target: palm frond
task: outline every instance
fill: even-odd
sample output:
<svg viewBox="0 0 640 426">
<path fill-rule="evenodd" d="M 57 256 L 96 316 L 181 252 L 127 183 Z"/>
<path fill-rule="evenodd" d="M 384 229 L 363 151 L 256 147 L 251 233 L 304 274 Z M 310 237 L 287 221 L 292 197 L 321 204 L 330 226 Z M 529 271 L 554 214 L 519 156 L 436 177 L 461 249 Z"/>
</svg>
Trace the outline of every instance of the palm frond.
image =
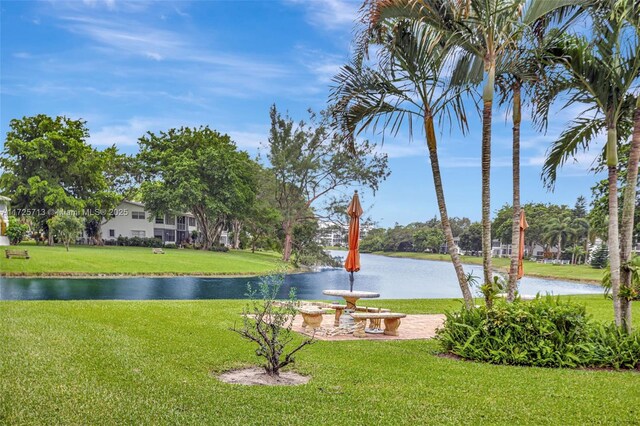
<svg viewBox="0 0 640 426">
<path fill-rule="evenodd" d="M 566 130 L 562 132 L 558 139 L 552 145 L 550 149 L 547 153 L 547 157 L 543 166 L 542 176 L 545 186 L 550 189 L 553 189 L 557 176 L 557 170 L 570 158 L 574 157 L 580 150 L 586 151 L 590 143 L 606 126 L 603 118 L 581 116 L 576 118 Z"/>
</svg>

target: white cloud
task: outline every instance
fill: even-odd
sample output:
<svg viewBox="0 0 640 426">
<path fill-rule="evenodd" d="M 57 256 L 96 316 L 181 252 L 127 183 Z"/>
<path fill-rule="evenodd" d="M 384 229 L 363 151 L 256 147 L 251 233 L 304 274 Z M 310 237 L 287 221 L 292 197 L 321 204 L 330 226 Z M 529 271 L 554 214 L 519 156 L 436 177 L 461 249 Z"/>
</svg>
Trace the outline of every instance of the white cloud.
<svg viewBox="0 0 640 426">
<path fill-rule="evenodd" d="M 326 0 L 320 1 L 298 0 L 287 0 L 288 3 L 302 6 L 306 8 L 306 17 L 309 22 L 314 25 L 328 30 L 332 30 L 341 27 L 353 27 L 358 17 L 358 11 L 362 3 L 361 0 Z"/>
<path fill-rule="evenodd" d="M 125 146 L 133 146 L 137 145 L 138 138 L 146 134 L 147 131 L 155 132 L 161 130 L 165 130 L 172 127 L 179 127 L 186 124 L 182 124 L 170 125 L 170 120 L 157 118 L 146 118 L 134 117 L 120 124 L 107 125 L 100 128 L 96 131 L 92 132 L 88 141 L 93 145 L 98 147 L 109 146 L 114 144 L 120 147 Z"/>
</svg>

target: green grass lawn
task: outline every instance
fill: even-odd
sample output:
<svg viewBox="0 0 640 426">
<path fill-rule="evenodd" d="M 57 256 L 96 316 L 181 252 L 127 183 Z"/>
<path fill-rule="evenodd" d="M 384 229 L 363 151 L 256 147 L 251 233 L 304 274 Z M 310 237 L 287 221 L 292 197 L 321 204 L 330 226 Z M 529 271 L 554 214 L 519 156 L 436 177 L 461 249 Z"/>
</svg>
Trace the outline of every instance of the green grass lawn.
<svg viewBox="0 0 640 426">
<path fill-rule="evenodd" d="M 524 265 L 525 275 L 543 277 L 582 281 L 596 282 L 600 282 L 603 274 L 603 270 L 593 268 L 588 265 L 564 265 L 542 264 L 525 260 Z M 377 252 L 376 254 L 392 257 L 399 257 L 430 260 L 446 261 L 451 262 L 450 255 L 441 254 L 402 252 Z M 493 258 L 492 261 L 495 268 L 503 272 L 507 272 L 511 260 L 507 258 Z M 467 264 L 482 265 L 482 258 L 473 256 L 461 256 L 462 262 Z"/>
<path fill-rule="evenodd" d="M 253 253 L 246 251 L 213 252 L 187 249 L 165 249 L 165 254 L 153 254 L 151 248 L 105 246 L 101 247 L 89 246 L 72 246 L 68 253 L 63 246 L 38 246 L 30 245 L 23 247 L 29 251 L 30 259 L 6 258 L 0 255 L 0 274 L 13 275 L 33 275 L 132 274 L 185 275 L 261 274 L 273 271 L 281 267 L 280 255 L 270 252 L 261 252 Z"/>
<path fill-rule="evenodd" d="M 338 424 L 564 424 L 638 424 L 640 417 L 640 373 L 634 372 L 567 370 L 498 366 L 454 360 L 437 356 L 438 346 L 434 341 L 379 341 L 317 342 L 299 355 L 295 370 L 313 376 L 309 384 L 295 387 L 247 387 L 221 383 L 209 373 L 256 363 L 252 346 L 227 329 L 238 320 L 244 301 L 155 301 L 133 302 L 109 301 L 82 301 L 74 302 L 1 302 L 0 314 L 0 424 Z M 409 301 L 378 301 L 385 306 L 408 312 L 439 312 L 460 304 L 451 300 L 413 300 Z M 574 297 L 599 319 L 611 319 L 611 303 L 600 296 Z M 640 326 L 640 310 L 635 304 L 635 327 Z"/>
</svg>

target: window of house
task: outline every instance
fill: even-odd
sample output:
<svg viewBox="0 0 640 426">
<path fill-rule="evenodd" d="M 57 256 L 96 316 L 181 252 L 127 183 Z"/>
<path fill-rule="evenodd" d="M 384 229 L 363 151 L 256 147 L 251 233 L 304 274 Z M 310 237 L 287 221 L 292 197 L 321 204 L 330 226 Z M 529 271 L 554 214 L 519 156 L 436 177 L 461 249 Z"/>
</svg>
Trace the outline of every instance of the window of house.
<svg viewBox="0 0 640 426">
<path fill-rule="evenodd" d="M 143 238 L 147 235 L 146 234 L 144 230 L 133 230 L 131 231 L 132 237 L 138 237 Z"/>
<path fill-rule="evenodd" d="M 196 226 L 196 219 L 192 217 L 189 217 L 188 220 L 188 225 L 194 227 L 192 226 Z"/>
<path fill-rule="evenodd" d="M 165 215 L 165 224 L 170 225 L 175 225 L 175 216 L 169 215 Z"/>
<path fill-rule="evenodd" d="M 155 221 L 156 224 L 164 224 L 164 217 L 162 216 L 156 216 Z"/>
<path fill-rule="evenodd" d="M 132 211 L 132 219 L 145 219 L 145 212 L 143 211 Z"/>
<path fill-rule="evenodd" d="M 115 237 L 115 230 L 113 229 L 109 229 L 109 237 Z"/>
</svg>

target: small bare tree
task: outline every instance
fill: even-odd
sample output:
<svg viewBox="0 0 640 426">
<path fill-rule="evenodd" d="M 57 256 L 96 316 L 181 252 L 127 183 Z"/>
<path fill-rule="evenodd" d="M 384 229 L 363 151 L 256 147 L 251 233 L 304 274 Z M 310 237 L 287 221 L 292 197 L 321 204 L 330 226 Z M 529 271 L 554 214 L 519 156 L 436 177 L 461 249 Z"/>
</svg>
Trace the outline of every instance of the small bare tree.
<svg viewBox="0 0 640 426">
<path fill-rule="evenodd" d="M 261 278 L 257 288 L 248 285 L 248 295 L 253 302 L 243 310 L 243 326 L 239 329 L 234 326 L 231 330 L 239 334 L 244 338 L 257 344 L 256 355 L 266 359 L 264 366 L 266 373 L 271 376 L 278 376 L 281 369 L 295 361 L 294 355 L 304 347 L 315 342 L 313 335 L 299 343 L 294 349 L 287 352 L 287 348 L 294 340 L 292 331 L 293 320 L 297 312 L 296 303 L 295 288 L 290 290 L 288 300 L 278 301 L 277 296 L 284 282 L 284 274 L 276 274 L 267 276 Z"/>
</svg>

